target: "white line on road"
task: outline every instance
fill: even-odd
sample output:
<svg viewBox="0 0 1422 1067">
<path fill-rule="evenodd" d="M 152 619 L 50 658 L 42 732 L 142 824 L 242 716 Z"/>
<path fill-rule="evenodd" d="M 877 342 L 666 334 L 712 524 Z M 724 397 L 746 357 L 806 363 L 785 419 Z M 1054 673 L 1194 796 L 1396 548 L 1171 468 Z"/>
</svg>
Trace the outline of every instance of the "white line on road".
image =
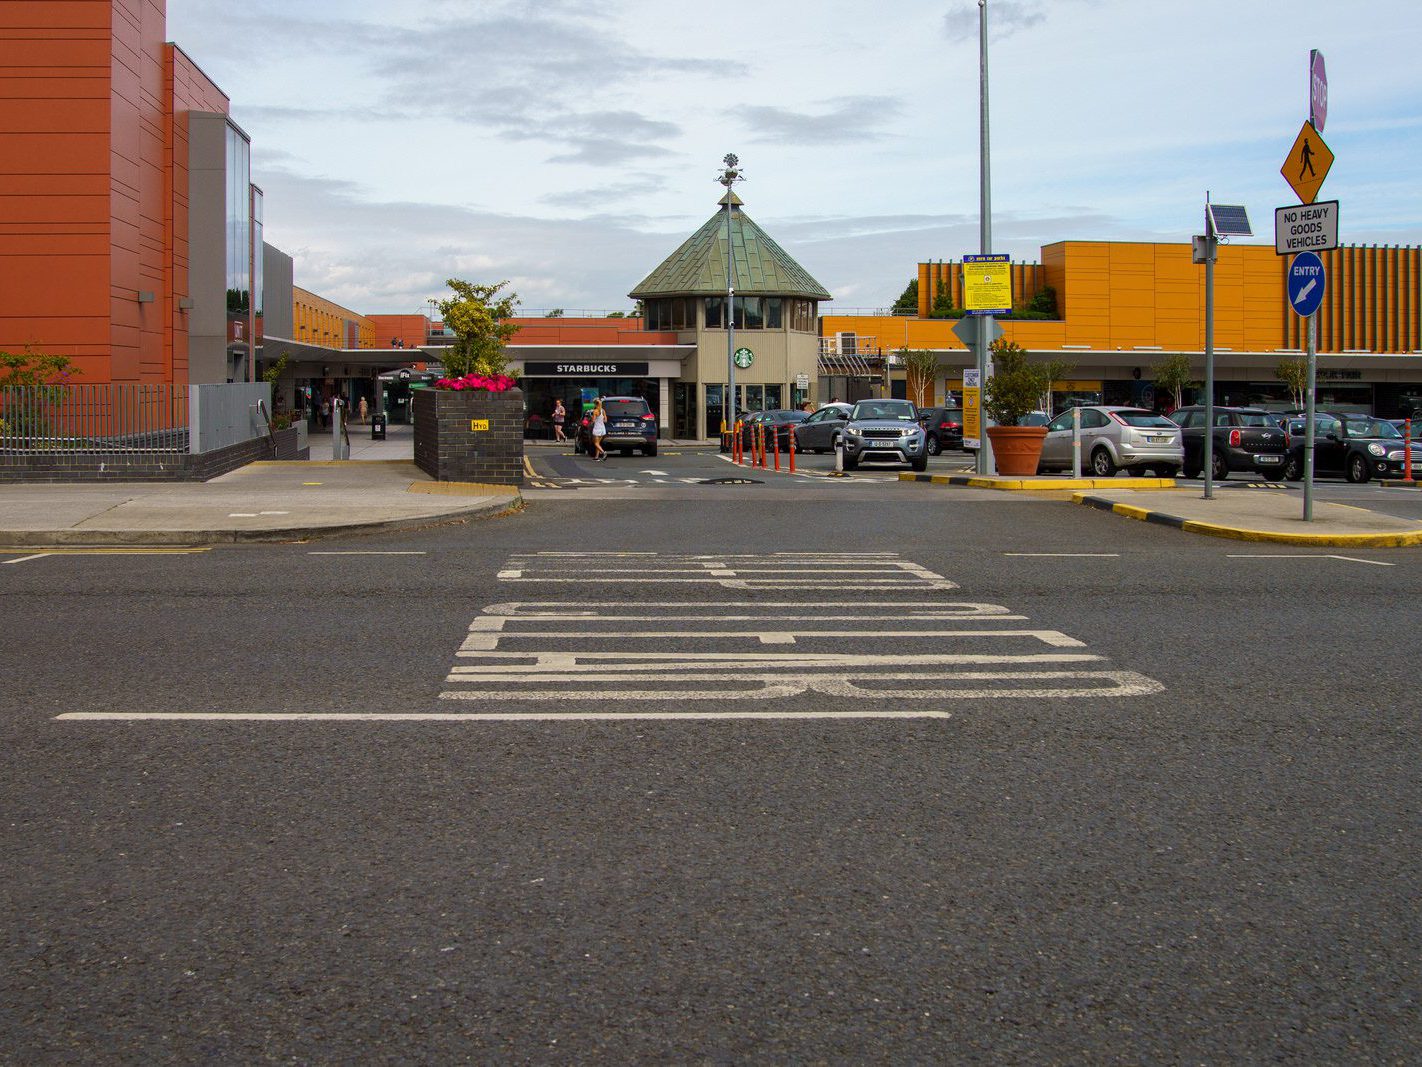
<svg viewBox="0 0 1422 1067">
<path fill-rule="evenodd" d="M 16 564 L 43 558 L 52 555 L 52 553 L 44 552 L 29 555 L 14 559 L 3 561 L 7 564 Z"/>
<path fill-rule="evenodd" d="M 538 722 L 619 721 L 743 720 L 811 719 L 834 720 L 894 719 L 949 719 L 953 713 L 931 710 L 877 712 L 871 711 L 658 712 L 480 713 L 168 713 L 84 712 L 64 713 L 53 717 L 60 721 L 233 721 L 282 723 L 336 721 L 341 722 L 512 722 L 527 721 Z"/>
<path fill-rule="evenodd" d="M 309 551 L 309 555 L 332 556 L 373 555 L 378 556 L 420 556 L 428 554 L 424 551 L 396 551 L 350 550 L 332 551 Z"/>
<path fill-rule="evenodd" d="M 1303 553 L 1279 554 L 1229 554 L 1227 558 L 1236 559 L 1327 559 L 1371 565 L 1390 567 L 1396 565 L 1394 563 L 1328 554 Z"/>
<path fill-rule="evenodd" d="M 1056 553 L 1042 552 L 1038 553 L 1020 552 L 1006 552 L 1002 554 L 1007 557 L 1040 558 L 1119 558 L 1119 553 Z"/>
</svg>

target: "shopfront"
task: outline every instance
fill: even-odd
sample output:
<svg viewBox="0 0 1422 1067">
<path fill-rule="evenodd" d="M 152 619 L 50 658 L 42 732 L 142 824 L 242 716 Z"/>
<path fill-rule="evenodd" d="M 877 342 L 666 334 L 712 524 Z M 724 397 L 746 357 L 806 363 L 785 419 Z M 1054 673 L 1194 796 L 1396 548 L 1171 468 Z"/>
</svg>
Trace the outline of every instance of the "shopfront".
<svg viewBox="0 0 1422 1067">
<path fill-rule="evenodd" d="M 519 372 L 525 407 L 525 436 L 536 440 L 553 437 L 551 418 L 556 402 L 562 400 L 570 425 L 600 396 L 638 396 L 647 401 L 663 436 L 670 435 L 671 384 L 681 375 L 680 359 L 655 358 L 589 358 L 573 353 L 562 359 L 539 358 L 526 355 L 520 358 L 517 345 L 509 348 L 511 367 Z"/>
</svg>

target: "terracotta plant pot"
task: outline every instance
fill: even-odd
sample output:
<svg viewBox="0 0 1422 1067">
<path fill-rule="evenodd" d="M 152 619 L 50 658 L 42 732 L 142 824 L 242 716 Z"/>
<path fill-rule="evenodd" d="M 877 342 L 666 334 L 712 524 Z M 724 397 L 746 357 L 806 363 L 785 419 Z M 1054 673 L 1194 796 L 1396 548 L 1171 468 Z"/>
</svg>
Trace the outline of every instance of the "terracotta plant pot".
<svg viewBox="0 0 1422 1067">
<path fill-rule="evenodd" d="M 996 467 L 999 474 L 1013 476 L 1032 476 L 1036 474 L 1043 444 L 1047 432 L 1046 427 L 992 426 L 987 428 L 987 433 L 992 445 Z"/>
</svg>

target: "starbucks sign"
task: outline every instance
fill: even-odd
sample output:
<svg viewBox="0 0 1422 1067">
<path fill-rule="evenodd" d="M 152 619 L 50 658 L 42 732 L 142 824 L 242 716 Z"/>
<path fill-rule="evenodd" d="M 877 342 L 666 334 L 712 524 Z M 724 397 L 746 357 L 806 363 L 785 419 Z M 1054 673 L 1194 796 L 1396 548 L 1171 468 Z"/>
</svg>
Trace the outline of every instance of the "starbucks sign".
<svg viewBox="0 0 1422 1067">
<path fill-rule="evenodd" d="M 736 367 L 743 369 L 749 368 L 753 363 L 754 356 L 752 351 L 748 348 L 743 347 L 735 350 L 733 358 Z"/>
</svg>

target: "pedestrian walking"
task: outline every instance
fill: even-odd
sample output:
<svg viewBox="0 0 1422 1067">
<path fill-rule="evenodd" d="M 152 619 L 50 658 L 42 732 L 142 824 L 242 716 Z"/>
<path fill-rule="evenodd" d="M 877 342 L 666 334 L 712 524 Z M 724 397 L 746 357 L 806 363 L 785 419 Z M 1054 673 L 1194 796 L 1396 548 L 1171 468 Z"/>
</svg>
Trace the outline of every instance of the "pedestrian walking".
<svg viewBox="0 0 1422 1067">
<path fill-rule="evenodd" d="M 605 461 L 607 456 L 603 446 L 603 439 L 606 434 L 606 414 L 601 398 L 596 401 L 592 414 L 592 438 L 594 446 L 594 461 Z"/>
<path fill-rule="evenodd" d="M 555 442 L 566 442 L 567 438 L 564 431 L 564 426 L 566 418 L 566 410 L 561 399 L 557 399 L 552 414 L 552 419 L 555 435 Z"/>
<path fill-rule="evenodd" d="M 363 424 L 367 421 L 369 410 L 369 406 L 367 398 L 362 396 L 359 402 L 358 410 L 360 423 Z"/>
<path fill-rule="evenodd" d="M 331 403 L 330 398 L 323 398 L 321 409 L 321 425 L 323 429 L 329 428 L 331 421 Z"/>
</svg>

